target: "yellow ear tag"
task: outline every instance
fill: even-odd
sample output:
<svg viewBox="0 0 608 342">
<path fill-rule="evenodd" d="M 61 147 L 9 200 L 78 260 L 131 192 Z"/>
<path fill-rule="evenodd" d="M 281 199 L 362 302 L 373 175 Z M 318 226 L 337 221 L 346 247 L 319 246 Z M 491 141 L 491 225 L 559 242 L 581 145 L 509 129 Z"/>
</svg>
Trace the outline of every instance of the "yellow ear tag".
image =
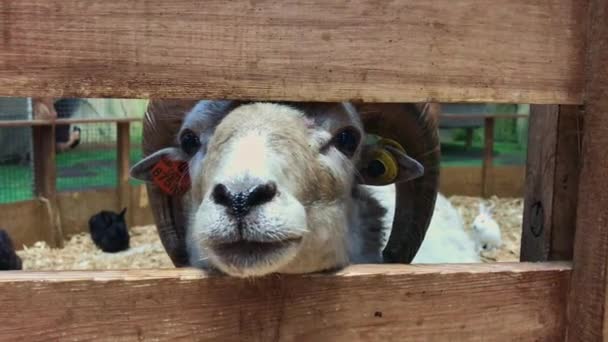
<svg viewBox="0 0 608 342">
<path fill-rule="evenodd" d="M 398 163 L 393 154 L 388 151 L 384 148 L 389 146 L 398 150 L 404 153 L 406 153 L 404 148 L 397 141 L 376 135 L 368 134 L 366 137 L 366 143 L 370 145 L 375 145 L 376 147 L 372 150 L 369 163 L 367 166 L 367 172 L 369 176 L 375 179 L 380 183 L 387 184 L 392 182 L 397 178 L 399 170 Z"/>
<path fill-rule="evenodd" d="M 371 160 L 367 166 L 367 174 L 382 183 L 387 184 L 393 182 L 397 177 L 398 173 L 398 169 L 397 162 L 391 153 L 381 148 L 378 148 L 373 151 L 371 156 Z"/>
</svg>

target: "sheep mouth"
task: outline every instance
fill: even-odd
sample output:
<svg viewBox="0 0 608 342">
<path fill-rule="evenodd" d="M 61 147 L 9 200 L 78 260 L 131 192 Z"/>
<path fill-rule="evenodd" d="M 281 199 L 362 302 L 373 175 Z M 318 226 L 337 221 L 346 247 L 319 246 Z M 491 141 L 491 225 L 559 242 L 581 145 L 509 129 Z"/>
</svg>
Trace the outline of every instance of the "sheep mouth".
<svg viewBox="0 0 608 342">
<path fill-rule="evenodd" d="M 224 262 L 239 267 L 251 267 L 260 262 L 267 262 L 269 258 L 274 258 L 285 252 L 290 248 L 294 247 L 300 243 L 301 239 L 291 239 L 276 241 L 255 241 L 242 239 L 234 242 L 216 244 L 212 247 L 214 254 Z"/>
</svg>

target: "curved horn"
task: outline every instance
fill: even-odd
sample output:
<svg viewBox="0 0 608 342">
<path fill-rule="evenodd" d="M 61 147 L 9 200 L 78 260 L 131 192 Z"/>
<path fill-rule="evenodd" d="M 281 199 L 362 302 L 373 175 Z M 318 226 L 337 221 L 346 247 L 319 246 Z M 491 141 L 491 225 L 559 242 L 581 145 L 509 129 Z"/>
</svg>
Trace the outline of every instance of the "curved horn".
<svg viewBox="0 0 608 342">
<path fill-rule="evenodd" d="M 149 200 L 160 238 L 165 249 L 176 267 L 187 267 L 189 263 L 185 240 L 185 220 L 184 209 L 181 197 L 168 196 L 152 183 L 146 183 Z M 176 145 L 176 135 L 187 112 L 193 108 L 197 101 L 193 100 L 150 100 L 143 124 L 143 156 L 145 157 L 163 148 Z"/>
<path fill-rule="evenodd" d="M 396 204 L 392 228 L 389 240 L 383 252 L 384 263 L 410 263 L 416 254 L 424 238 L 433 213 L 438 189 L 439 179 L 440 145 L 437 130 L 438 115 L 440 111 L 440 105 L 428 103 L 424 104 L 387 104 L 360 104 L 356 106 L 362 118 L 366 131 L 375 134 L 398 141 L 405 149 L 408 155 L 420 162 L 424 167 L 424 175 L 416 180 L 396 184 Z"/>
</svg>

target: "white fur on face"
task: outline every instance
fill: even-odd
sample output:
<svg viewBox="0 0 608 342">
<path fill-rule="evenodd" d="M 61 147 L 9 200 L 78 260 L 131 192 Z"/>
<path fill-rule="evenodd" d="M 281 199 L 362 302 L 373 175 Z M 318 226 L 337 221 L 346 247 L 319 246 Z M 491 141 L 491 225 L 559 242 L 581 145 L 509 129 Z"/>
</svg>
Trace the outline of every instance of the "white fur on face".
<svg viewBox="0 0 608 342">
<path fill-rule="evenodd" d="M 345 265 L 349 261 L 347 236 L 348 224 L 345 198 L 302 202 L 301 188 L 316 180 L 304 177 L 303 169 L 307 166 L 303 161 L 314 162 L 319 170 L 333 174 L 338 181 L 332 191 L 347 197 L 352 185 L 354 168 L 351 162 L 337 150 L 331 149 L 324 154 L 319 153 L 319 148 L 332 138 L 332 134 L 321 127 L 315 126 L 300 111 L 286 106 L 258 103 L 239 107 L 231 115 L 238 117 L 253 114 L 246 111 L 262 114 L 269 113 L 278 116 L 274 123 L 285 131 L 301 129 L 304 133 L 306 150 L 277 151 L 272 135 L 274 131 L 247 121 L 238 126 L 238 131 L 228 133 L 229 138 L 222 142 L 221 158 L 217 159 L 217 165 L 207 165 L 202 161 L 197 165 L 190 165 L 193 177 L 203 179 L 199 183 L 202 200 L 198 206 L 192 209 L 192 217 L 189 227 L 189 245 L 192 264 L 196 266 L 204 265 L 207 261 L 225 273 L 238 277 L 258 276 L 274 272 L 287 273 L 298 273 L 311 272 Z M 227 213 L 226 208 L 211 199 L 214 185 L 223 184 L 229 189 L 240 191 L 256 184 L 265 184 L 273 181 L 277 186 L 277 195 L 269 202 L 254 207 L 240 221 Z M 268 243 L 287 241 L 280 247 L 257 253 L 225 253 L 218 245 L 227 244 L 244 240 Z M 210 141 L 208 155 L 219 151 L 214 151 L 214 142 Z M 219 125 L 215 134 L 225 128 Z"/>
<path fill-rule="evenodd" d="M 277 270 L 292 260 L 298 252 L 300 242 L 308 232 L 305 208 L 291 195 L 292 189 L 286 175 L 281 171 L 284 167 L 278 157 L 269 147 L 267 136 L 258 131 L 251 131 L 231 142 L 227 153 L 224 155 L 220 166 L 212 177 L 202 203 L 196 211 L 193 225 L 195 237 L 212 263 L 225 273 L 237 276 L 254 276 L 269 273 Z M 214 186 L 218 184 L 224 184 L 230 189 L 239 188 L 241 184 L 251 185 L 268 183 L 273 182 L 278 185 L 279 193 L 272 201 L 255 207 L 240 221 L 227 214 L 225 207 L 214 202 L 211 197 Z M 259 242 L 293 241 L 269 254 L 244 256 L 232 255 L 220 255 L 214 249 L 214 244 L 235 242 L 242 239 Z M 239 232 L 238 224 L 246 227 Z"/>
<path fill-rule="evenodd" d="M 242 232 L 242 236 L 238 236 L 237 221 L 226 214 L 225 208 L 208 199 L 197 209 L 193 225 L 193 234 L 199 242 L 203 252 L 213 264 L 225 273 L 237 276 L 254 276 L 274 272 L 286 265 L 295 257 L 300 248 L 300 242 L 308 233 L 305 209 L 299 202 L 285 192 L 277 199 L 267 204 L 253 209 L 244 219 L 243 223 L 246 227 Z M 251 255 L 247 256 L 223 256 L 213 251 L 213 242 L 222 239 L 226 241 L 237 241 L 242 238 L 253 241 L 266 242 L 293 240 L 284 247 L 264 256 Z"/>
<path fill-rule="evenodd" d="M 269 149 L 267 138 L 262 132 L 256 131 L 251 131 L 240 137 L 233 140 L 223 158 L 221 165 L 212 181 L 217 184 L 233 182 L 241 180 L 246 177 L 255 177 L 261 180 L 275 180 L 273 175 L 273 171 L 280 167 L 280 161 L 276 160 Z"/>
</svg>

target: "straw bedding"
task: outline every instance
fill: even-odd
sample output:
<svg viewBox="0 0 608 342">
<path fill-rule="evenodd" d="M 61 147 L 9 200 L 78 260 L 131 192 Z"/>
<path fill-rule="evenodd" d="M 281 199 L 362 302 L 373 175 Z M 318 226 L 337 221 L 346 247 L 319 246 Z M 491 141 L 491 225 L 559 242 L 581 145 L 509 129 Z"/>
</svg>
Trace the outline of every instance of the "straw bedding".
<svg viewBox="0 0 608 342">
<path fill-rule="evenodd" d="M 25 270 L 88 270 L 123 269 L 174 268 L 164 250 L 154 225 L 130 228 L 131 248 L 126 251 L 114 254 L 104 253 L 95 247 L 88 234 L 84 233 L 73 236 L 65 242 L 65 249 L 51 249 L 43 242 L 38 242 L 33 246 L 25 248 L 17 252 L 23 260 Z M 519 261 L 519 251 L 523 205 L 522 199 L 503 199 L 494 197 L 487 201 L 495 205 L 494 216 L 501 227 L 504 245 L 498 252 L 482 255 L 483 262 L 494 262 Z M 478 212 L 479 198 L 458 196 L 454 196 L 449 199 L 455 207 L 461 212 L 468 232 L 471 233 L 470 227 L 472 221 Z"/>
</svg>

